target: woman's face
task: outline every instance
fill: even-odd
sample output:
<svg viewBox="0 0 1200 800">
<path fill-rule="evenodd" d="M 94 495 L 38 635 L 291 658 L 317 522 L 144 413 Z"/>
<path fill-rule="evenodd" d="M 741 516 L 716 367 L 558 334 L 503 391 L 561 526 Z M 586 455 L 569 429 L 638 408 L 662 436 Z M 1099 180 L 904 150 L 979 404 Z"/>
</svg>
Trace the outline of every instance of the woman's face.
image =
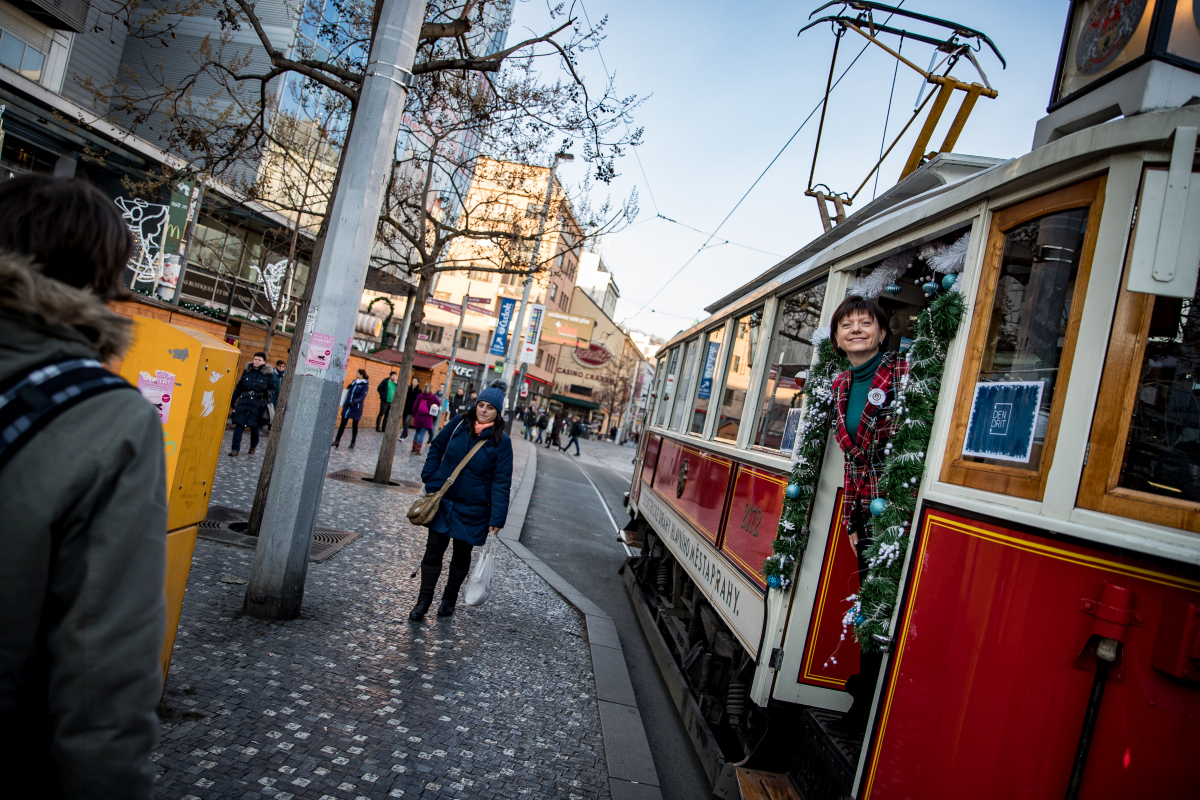
<svg viewBox="0 0 1200 800">
<path fill-rule="evenodd" d="M 864 311 L 857 311 L 850 314 L 842 319 L 836 332 L 837 343 L 846 353 L 852 364 L 856 365 L 864 363 L 874 356 L 879 349 L 887 333 L 873 316 Z"/>
<path fill-rule="evenodd" d="M 478 421 L 485 424 L 494 421 L 497 417 L 498 413 L 496 407 L 485 401 L 481 401 L 476 404 L 476 417 Z"/>
</svg>

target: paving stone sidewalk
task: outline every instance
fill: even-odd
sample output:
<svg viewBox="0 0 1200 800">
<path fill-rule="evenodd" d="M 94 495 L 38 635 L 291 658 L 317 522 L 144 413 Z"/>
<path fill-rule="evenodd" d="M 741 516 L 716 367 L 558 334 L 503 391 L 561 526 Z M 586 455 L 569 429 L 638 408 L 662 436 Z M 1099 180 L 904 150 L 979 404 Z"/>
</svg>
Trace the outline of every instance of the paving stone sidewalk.
<svg viewBox="0 0 1200 800">
<path fill-rule="evenodd" d="M 159 771 L 155 794 L 162 798 L 443 798 L 609 798 L 609 790 L 591 657 L 582 616 L 505 547 L 496 548 L 498 576 L 494 594 L 482 608 L 460 606 L 454 617 L 411 624 L 405 617 L 415 598 L 418 579 L 410 577 L 423 553 L 425 534 L 404 519 L 413 494 L 326 480 L 318 524 L 364 534 L 322 564 L 310 564 L 301 618 L 285 623 L 267 623 L 241 615 L 245 585 L 221 582 L 226 576 L 250 577 L 253 551 L 200 540 L 197 546 L 164 702 L 160 740 L 154 756 Z M 263 457 L 220 458 L 212 503 L 248 510 Z M 360 431 L 357 449 L 334 451 L 328 468 L 372 471 L 380 434 Z M 417 481 L 421 462 L 400 443 L 394 478 Z M 520 447 L 514 478 L 523 474 L 524 452 Z"/>
</svg>

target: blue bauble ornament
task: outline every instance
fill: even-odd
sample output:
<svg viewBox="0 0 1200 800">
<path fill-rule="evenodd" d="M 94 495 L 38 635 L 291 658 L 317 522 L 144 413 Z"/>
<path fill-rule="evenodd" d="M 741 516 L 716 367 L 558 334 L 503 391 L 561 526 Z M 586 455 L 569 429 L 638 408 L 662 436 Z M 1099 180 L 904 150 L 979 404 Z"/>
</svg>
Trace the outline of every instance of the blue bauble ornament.
<svg viewBox="0 0 1200 800">
<path fill-rule="evenodd" d="M 888 505 L 887 501 L 884 498 L 878 497 L 871 501 L 869 508 L 872 516 L 877 517 L 883 514 Z"/>
<path fill-rule="evenodd" d="M 932 295 L 938 290 L 939 286 L 936 282 L 930 281 L 923 284 L 922 288 L 927 295 Z"/>
<path fill-rule="evenodd" d="M 893 283 L 884 288 L 886 292 L 893 297 L 899 294 L 902 290 L 901 286 L 895 283 Z"/>
<path fill-rule="evenodd" d="M 785 496 L 789 499 L 795 500 L 799 498 L 801 494 L 801 487 L 797 484 L 788 484 L 785 490 Z"/>
<path fill-rule="evenodd" d="M 958 276 L 954 274 L 945 274 L 941 280 L 941 284 L 942 288 L 948 291 L 952 289 L 958 279 Z"/>
<path fill-rule="evenodd" d="M 772 575 L 767 578 L 767 583 L 770 588 L 775 589 L 780 589 L 782 585 L 782 579 L 777 575 Z"/>
</svg>

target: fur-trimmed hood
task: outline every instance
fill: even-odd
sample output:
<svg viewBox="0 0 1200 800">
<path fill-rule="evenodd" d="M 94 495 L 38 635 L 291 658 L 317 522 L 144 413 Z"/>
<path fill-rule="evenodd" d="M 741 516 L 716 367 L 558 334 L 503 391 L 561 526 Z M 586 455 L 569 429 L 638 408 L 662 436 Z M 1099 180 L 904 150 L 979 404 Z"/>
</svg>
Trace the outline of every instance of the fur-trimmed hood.
<svg viewBox="0 0 1200 800">
<path fill-rule="evenodd" d="M 30 258 L 0 252 L 0 306 L 23 316 L 35 318 L 49 334 L 60 333 L 73 339 L 72 332 L 83 336 L 98 353 L 101 361 L 121 355 L 131 341 L 131 320 L 108 309 L 102 299 L 89 290 L 79 289 L 43 275 Z"/>
</svg>

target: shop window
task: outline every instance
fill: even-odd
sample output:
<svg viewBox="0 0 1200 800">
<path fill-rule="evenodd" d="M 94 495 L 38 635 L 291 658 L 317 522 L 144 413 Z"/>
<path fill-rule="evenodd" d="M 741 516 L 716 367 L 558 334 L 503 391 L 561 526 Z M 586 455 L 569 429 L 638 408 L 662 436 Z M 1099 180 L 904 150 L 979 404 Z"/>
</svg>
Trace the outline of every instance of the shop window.
<svg viewBox="0 0 1200 800">
<path fill-rule="evenodd" d="M 1077 505 L 1086 508 L 1200 533 L 1200 292 L 1187 299 L 1135 293 L 1122 289 L 1114 319 Z"/>
<path fill-rule="evenodd" d="M 676 369 L 679 361 L 680 350 L 677 346 L 671 350 L 667 357 L 667 368 L 660 396 L 658 408 L 655 418 L 655 425 L 661 426 L 665 423 L 670 406 L 675 394 Z"/>
<path fill-rule="evenodd" d="M 773 449 L 791 449 L 791 442 L 784 443 L 784 436 L 788 429 L 789 416 L 793 417 L 788 438 L 794 438 L 806 378 L 814 353 L 811 338 L 819 322 L 827 282 L 822 281 L 783 297 L 780 302 L 779 325 L 774 334 L 757 428 L 753 443 L 758 446 Z"/>
<path fill-rule="evenodd" d="M 538 349 L 536 354 L 535 361 L 535 366 L 541 368 L 544 354 L 544 350 Z"/>
<path fill-rule="evenodd" d="M 434 326 L 422 323 L 418 336 L 419 340 L 427 341 L 432 344 L 441 344 L 444 328 L 440 326 Z"/>
<path fill-rule="evenodd" d="M 726 387 L 715 436 L 719 440 L 736 442 L 745 411 L 744 406 L 749 389 L 752 367 L 762 336 L 761 324 L 764 309 L 760 308 L 735 321 L 735 332 L 731 350 L 732 356 L 724 383 Z"/>
<path fill-rule="evenodd" d="M 720 369 L 721 347 L 724 337 L 724 327 L 709 332 L 705 338 L 703 347 L 699 351 L 698 360 L 699 380 L 695 402 L 692 408 L 691 422 L 687 432 L 698 435 L 702 435 L 711 402 L 712 393 L 716 390 L 717 371 Z"/>
<path fill-rule="evenodd" d="M 1104 178 L 1097 178 L 994 213 L 961 383 L 949 451 L 942 479 L 948 482 L 1040 501 L 1053 454 L 1075 347 L 1103 199 Z"/>
<path fill-rule="evenodd" d="M 679 431 L 685 427 L 683 423 L 688 411 L 688 402 L 691 396 L 692 385 L 696 374 L 697 353 L 699 349 L 697 340 L 692 340 L 684 345 L 685 350 L 683 361 L 682 379 L 678 386 L 677 400 L 672 419 L 671 430 Z"/>
</svg>

